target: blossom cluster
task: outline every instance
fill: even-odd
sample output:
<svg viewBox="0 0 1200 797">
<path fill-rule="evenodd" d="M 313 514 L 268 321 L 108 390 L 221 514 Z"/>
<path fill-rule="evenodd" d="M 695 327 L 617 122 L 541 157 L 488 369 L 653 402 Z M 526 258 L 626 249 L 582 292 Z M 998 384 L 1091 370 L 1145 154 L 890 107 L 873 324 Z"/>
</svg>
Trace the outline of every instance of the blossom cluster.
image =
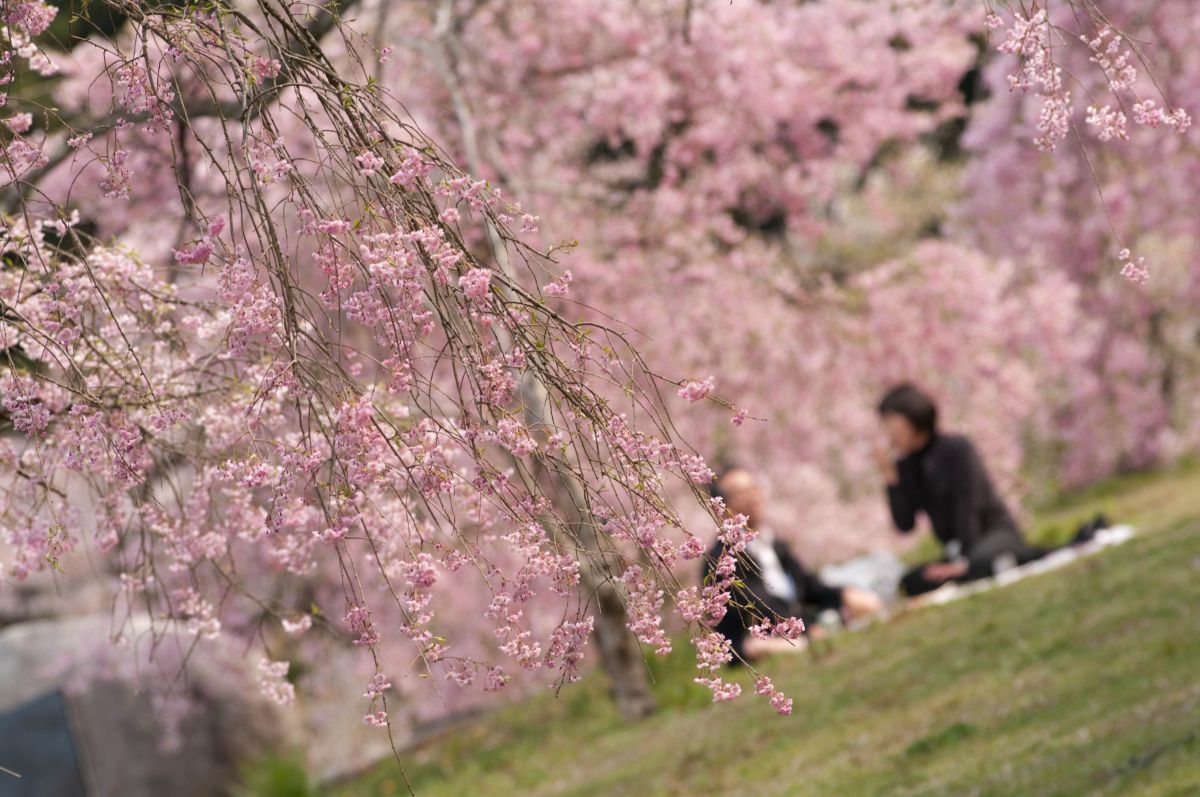
<svg viewBox="0 0 1200 797">
<path fill-rule="evenodd" d="M 263 57 L 287 48 L 215 32 L 209 16 L 181 20 L 133 2 L 120 4 L 128 31 L 104 45 L 99 71 L 111 114 L 95 120 L 89 102 L 59 110 L 72 132 L 44 180 L 41 204 L 0 222 L 0 290 L 15 319 L 0 330 L 5 348 L 28 359 L 2 373 L 4 410 L 20 438 L 5 447 L 4 579 L 32 579 L 40 571 L 80 565 L 69 557 L 81 544 L 108 557 L 124 615 L 176 627 L 203 643 L 234 635 L 265 647 L 257 678 L 266 697 L 284 705 L 298 696 L 288 656 L 330 645 L 356 650 L 370 668 L 368 726 L 391 724 L 386 699 L 391 689 L 415 691 L 427 676 L 493 693 L 520 679 L 578 680 L 595 625 L 580 584 L 615 566 L 630 630 L 665 655 L 670 649 L 663 596 L 676 562 L 697 560 L 704 547 L 672 509 L 670 484 L 695 488 L 712 474 L 702 459 L 678 446 L 667 423 L 643 418 L 645 372 L 623 408 L 595 388 L 638 362 L 629 351 L 558 315 L 546 299 L 564 299 L 574 276 L 564 270 L 544 286 L 526 283 L 504 265 L 509 256 L 539 257 L 519 236 L 537 233 L 537 219 L 485 182 L 462 174 L 384 99 L 346 87 L 343 100 L 312 114 L 294 114 L 308 99 L 304 85 L 325 85 L 311 64 Z M 30 112 L 19 110 L 8 119 L 10 176 L 50 166 Z M 165 196 L 186 195 L 183 212 L 163 241 L 102 245 L 86 228 L 143 242 L 133 231 L 164 216 L 149 210 Z M 7 63 L 37 54 L 27 42 L 44 30 L 50 7 L 25 2 L 8 17 L 17 35 Z M 176 110 L 204 93 L 220 106 L 262 102 L 254 113 L 186 118 Z M 510 238 L 512 251 L 482 261 L 476 242 L 489 231 Z M 65 85 L 96 84 L 83 41 Z M 568 503 L 537 482 L 555 472 L 583 493 Z M 546 413 L 532 417 L 524 385 L 531 380 L 547 393 Z M 393 126 L 362 133 L 367 116 Z M 77 207 L 81 195 L 114 212 Z M 292 88 L 274 82 L 287 72 Z"/>
<path fill-rule="evenodd" d="M 752 538 L 745 521 L 694 498 L 713 472 L 701 451 L 751 455 L 777 487 L 780 503 L 807 507 L 790 525 L 820 559 L 872 546 L 886 534 L 865 442 L 875 433 L 874 396 L 892 380 L 925 380 L 943 398 L 949 419 L 977 436 L 1004 488 L 1018 491 L 1025 439 L 1091 463 L 1078 472 L 1093 475 L 1166 448 L 1174 412 L 1150 391 L 1178 372 L 1174 361 L 1140 344 L 1161 316 L 1147 298 L 1130 319 L 1095 277 L 1092 247 L 1112 253 L 1098 214 L 1072 229 L 1069 199 L 1086 171 L 1063 146 L 1074 113 L 1066 75 L 1092 74 L 1084 129 L 1114 144 L 1153 127 L 1187 132 L 1187 111 L 1157 95 L 1151 100 L 1118 27 L 1060 39 L 1051 17 L 1014 14 L 993 71 L 1032 109 L 1001 125 L 981 125 L 973 111 L 963 144 L 981 155 L 966 183 L 977 219 L 957 242 L 821 249 L 863 215 L 890 233 L 905 210 L 876 191 L 881 181 L 903 188 L 905 164 L 887 153 L 911 152 L 968 119 L 961 83 L 979 57 L 972 39 L 981 16 L 940 3 L 901 4 L 885 14 L 866 3 L 698 4 L 686 34 L 655 4 L 495 1 L 450 27 L 470 41 L 467 85 L 454 85 L 427 52 L 447 36 L 421 3 L 397 9 L 380 40 L 422 42 L 380 52 L 378 74 L 357 82 L 352 21 L 318 44 L 321 58 L 294 57 L 295 42 L 310 42 L 299 13 L 281 14 L 282 39 L 251 42 L 212 14 L 160 16 L 152 5 L 118 0 L 125 27 L 113 37 L 79 42 L 64 61 L 55 106 L 5 95 L 5 181 L 36 182 L 29 201 L 0 225 L 0 295 L 13 314 L 0 329 L 13 360 L 0 377 L 1 404 L 16 433 L 0 447 L 5 476 L 3 579 L 37 579 L 39 572 L 67 568 L 81 547 L 104 556 L 128 612 L 143 612 L 204 642 L 235 635 L 267 647 L 261 685 L 272 699 L 286 702 L 288 657 L 351 650 L 367 683 L 365 724 L 392 724 L 388 696 L 422 691 L 427 678 L 490 692 L 578 678 L 590 634 L 602 633 L 591 600 L 603 592 L 622 601 L 629 633 L 659 653 L 671 650 L 675 628 L 688 628 L 703 681 L 719 701 L 739 693 L 717 674 L 732 655 L 710 628 L 729 611 L 735 558 Z M 41 0 L 15 0 L 4 7 L 6 87 L 57 68 L 36 43 L 55 13 Z M 1191 223 L 1182 176 L 1108 195 L 1134 230 L 1171 218 L 1165 231 L 1185 250 Z M 1036 118 L 1035 139 L 1068 166 L 1041 167 L 1037 157 L 986 140 Z M 1187 52 L 1177 2 L 1158 3 L 1154 22 L 1175 52 Z M 1122 443 L 1101 447 L 1082 432 L 1104 424 L 1090 407 L 1117 406 Z M 705 583 L 677 588 L 697 571 L 705 540 L 718 535 L 726 547 Z M 753 633 L 795 640 L 802 625 L 763 617 Z M 600 309 L 614 307 L 638 331 L 638 354 Z M 1164 342 L 1188 338 L 1184 310 L 1175 309 Z M 791 704 L 769 681 L 755 689 L 783 714 Z M 1125 276 L 1145 282 L 1146 262 L 1122 256 Z M 467 176 L 450 159 L 485 153 Z M 714 399 L 718 378 L 739 409 Z"/>
<path fill-rule="evenodd" d="M 1004 39 L 997 47 L 998 51 L 1017 57 L 1018 69 L 1007 76 L 1009 90 L 1034 93 L 1043 97 L 1034 144 L 1043 151 L 1054 151 L 1071 131 L 1073 106 L 1060 59 L 1066 42 L 1060 41 L 1062 27 L 1055 22 L 1046 8 L 1038 8 L 1029 14 L 1014 11 Z M 1088 61 L 1100 69 L 1107 92 L 1119 102 L 1122 94 L 1133 94 L 1133 110 L 1135 123 L 1153 127 L 1163 124 L 1179 133 L 1186 132 L 1191 123 L 1189 114 L 1181 108 L 1167 110 L 1160 108 L 1155 99 L 1140 99 L 1137 95 L 1138 71 L 1134 65 L 1135 57 L 1124 36 L 1105 24 L 1092 35 L 1080 32 L 1078 39 L 1088 51 Z M 1096 129 L 1098 140 L 1128 139 L 1126 112 L 1108 103 L 1088 105 L 1085 124 Z M 1006 24 L 999 14 L 993 13 L 988 16 L 988 28 L 1003 28 Z"/>
</svg>

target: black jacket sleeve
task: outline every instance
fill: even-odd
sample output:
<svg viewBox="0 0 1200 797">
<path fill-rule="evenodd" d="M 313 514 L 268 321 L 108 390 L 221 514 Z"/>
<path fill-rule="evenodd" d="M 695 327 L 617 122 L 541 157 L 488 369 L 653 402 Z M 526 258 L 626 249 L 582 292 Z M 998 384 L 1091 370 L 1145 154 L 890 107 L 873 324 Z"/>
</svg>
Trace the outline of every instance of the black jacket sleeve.
<svg viewBox="0 0 1200 797">
<path fill-rule="evenodd" d="M 748 627 L 747 618 L 754 612 L 744 604 L 749 603 L 752 608 L 754 601 L 747 592 L 753 586 L 747 583 L 748 575 L 743 557 L 736 557 L 737 564 L 734 574 L 735 584 L 731 590 L 731 596 L 724 615 L 713 629 L 728 639 L 736 656 L 731 664 L 737 665 L 745 656 L 744 644 L 748 635 Z M 710 548 L 706 555 L 701 569 L 701 585 L 709 583 L 717 562 L 725 550 L 725 546 L 719 541 Z"/>
<path fill-rule="evenodd" d="M 782 566 L 795 582 L 800 600 L 804 604 L 814 606 L 820 609 L 840 609 L 842 605 L 842 589 L 825 584 L 818 575 L 806 569 L 785 544 L 778 542 L 774 546 Z"/>
<path fill-rule="evenodd" d="M 887 486 L 887 498 L 893 520 L 898 530 L 905 533 L 913 531 L 916 521 L 916 509 L 915 502 L 912 496 L 912 467 L 909 463 L 897 462 L 897 471 L 900 477 L 897 484 Z"/>
<path fill-rule="evenodd" d="M 734 665 L 740 664 L 742 659 L 746 659 L 745 642 L 748 635 L 748 626 L 742 615 L 743 610 L 731 602 L 727 607 L 726 613 L 713 630 L 721 634 L 730 641 L 735 657 L 730 663 Z"/>
</svg>

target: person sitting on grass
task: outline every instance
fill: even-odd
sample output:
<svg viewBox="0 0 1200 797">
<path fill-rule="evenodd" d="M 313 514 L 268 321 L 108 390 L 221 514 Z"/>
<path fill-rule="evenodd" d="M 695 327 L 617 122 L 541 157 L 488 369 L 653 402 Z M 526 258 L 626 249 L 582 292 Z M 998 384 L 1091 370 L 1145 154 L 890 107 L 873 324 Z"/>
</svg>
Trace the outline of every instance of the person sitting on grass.
<svg viewBox="0 0 1200 797">
<path fill-rule="evenodd" d="M 918 511 L 926 514 L 945 552 L 942 560 L 913 568 L 902 577 L 901 589 L 911 596 L 929 592 L 948 582 L 963 582 L 989 577 L 1005 567 L 1022 565 L 1047 555 L 1055 549 L 1027 544 L 1009 510 L 997 493 L 980 456 L 968 438 L 961 435 L 943 433 L 938 429 L 936 404 L 927 394 L 910 384 L 902 384 L 888 391 L 877 408 L 892 451 L 882 447 L 875 453 L 886 484 L 887 498 L 893 520 L 900 532 L 907 533 L 914 528 Z M 1106 518 L 1101 515 L 1079 529 L 1072 544 L 1089 541 L 1098 530 L 1107 526 Z"/>
<path fill-rule="evenodd" d="M 837 609 L 846 620 L 877 612 L 882 608 L 882 600 L 872 592 L 851 587 L 841 588 L 828 585 L 801 564 L 788 545 L 762 523 L 763 493 L 754 477 L 746 469 L 731 467 L 722 471 L 710 484 L 711 494 L 724 500 L 726 516 L 744 515 L 748 526 L 759 533 L 736 558 L 735 579 L 726 613 L 715 629 L 729 639 L 736 655 L 734 661 L 749 660 L 777 650 L 798 650 L 802 647 L 786 640 L 756 638 L 749 633 L 750 626 L 798 616 L 808 625 L 814 610 Z M 717 561 L 724 552 L 724 545 L 719 539 L 706 554 L 701 577 L 707 581 Z"/>
</svg>

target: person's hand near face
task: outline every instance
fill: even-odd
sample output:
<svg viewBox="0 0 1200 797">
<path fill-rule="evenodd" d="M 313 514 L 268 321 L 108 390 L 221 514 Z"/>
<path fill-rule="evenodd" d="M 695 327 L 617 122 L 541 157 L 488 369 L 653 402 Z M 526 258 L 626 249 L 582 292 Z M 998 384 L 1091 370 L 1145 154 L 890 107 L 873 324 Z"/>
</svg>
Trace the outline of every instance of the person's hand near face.
<svg viewBox="0 0 1200 797">
<path fill-rule="evenodd" d="M 887 447 L 881 444 L 876 446 L 873 452 L 874 458 L 881 474 L 886 484 L 893 486 L 899 484 L 899 476 L 895 460 Z"/>
</svg>

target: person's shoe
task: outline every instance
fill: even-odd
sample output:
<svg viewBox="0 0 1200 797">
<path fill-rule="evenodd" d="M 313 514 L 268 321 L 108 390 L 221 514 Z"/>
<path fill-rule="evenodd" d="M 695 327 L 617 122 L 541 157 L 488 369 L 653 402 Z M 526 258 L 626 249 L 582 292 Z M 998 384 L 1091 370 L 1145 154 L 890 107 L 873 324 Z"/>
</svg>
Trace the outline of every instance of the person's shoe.
<svg viewBox="0 0 1200 797">
<path fill-rule="evenodd" d="M 1083 545 L 1093 540 L 1097 530 L 1096 522 L 1094 519 L 1079 526 L 1076 533 L 1071 541 L 1070 545 Z"/>
<path fill-rule="evenodd" d="M 1095 538 L 1097 532 L 1110 526 L 1107 516 L 1102 513 L 1098 513 L 1092 520 L 1080 526 L 1071 542 L 1072 545 L 1078 545 L 1087 543 L 1091 541 Z"/>
</svg>

